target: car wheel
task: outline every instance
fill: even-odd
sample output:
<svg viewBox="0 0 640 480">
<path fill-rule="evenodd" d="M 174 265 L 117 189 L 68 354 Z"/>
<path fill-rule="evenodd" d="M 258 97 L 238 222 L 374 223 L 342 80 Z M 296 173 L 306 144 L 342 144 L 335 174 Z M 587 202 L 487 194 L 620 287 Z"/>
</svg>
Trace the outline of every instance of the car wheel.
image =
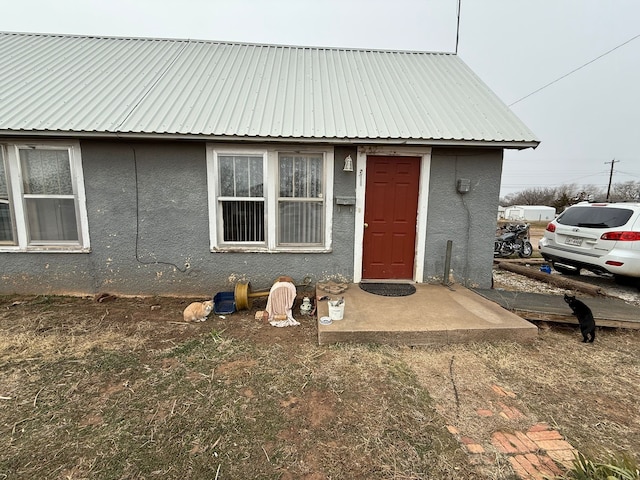
<svg viewBox="0 0 640 480">
<path fill-rule="evenodd" d="M 562 274 L 572 276 L 576 276 L 580 274 L 580 269 L 578 268 L 574 270 L 572 269 L 557 265 L 554 264 L 553 267 L 556 271 Z"/>
</svg>

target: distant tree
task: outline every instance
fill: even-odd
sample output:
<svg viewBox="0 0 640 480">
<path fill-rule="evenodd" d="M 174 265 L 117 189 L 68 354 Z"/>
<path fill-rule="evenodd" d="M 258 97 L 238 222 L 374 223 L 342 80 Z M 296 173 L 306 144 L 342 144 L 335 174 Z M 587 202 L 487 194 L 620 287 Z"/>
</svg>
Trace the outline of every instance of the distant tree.
<svg viewBox="0 0 640 480">
<path fill-rule="evenodd" d="M 582 189 L 575 184 L 563 184 L 555 189 L 554 206 L 557 212 L 561 212 L 568 206 L 572 204 L 577 202 L 582 196 Z"/>
<path fill-rule="evenodd" d="M 508 194 L 503 200 L 503 206 L 520 205 L 550 205 L 555 196 L 555 189 L 552 187 L 542 187 L 536 188 L 526 189 L 516 193 Z"/>
<path fill-rule="evenodd" d="M 507 207 L 515 205 L 541 205 L 554 207 L 559 214 L 568 206 L 584 201 L 594 202 L 606 200 L 606 193 L 605 189 L 590 184 L 579 186 L 575 184 L 564 184 L 558 187 L 537 187 L 511 193 L 500 199 L 500 205 Z M 613 202 L 626 201 L 640 201 L 640 181 L 629 181 L 621 183 L 612 184 L 609 201 Z"/>
<path fill-rule="evenodd" d="M 499 204 L 504 207 L 509 206 L 515 205 L 515 203 L 513 199 L 516 194 L 514 193 L 510 193 L 499 199 Z"/>
<path fill-rule="evenodd" d="M 568 206 L 572 204 L 572 200 L 566 192 L 562 192 L 559 197 L 558 197 L 554 200 L 552 205 L 556 210 L 556 212 L 561 212 Z"/>
<path fill-rule="evenodd" d="M 626 201 L 640 200 L 640 182 L 632 181 L 626 182 L 613 184 L 611 189 L 610 196 L 609 200 L 613 202 Z"/>
<path fill-rule="evenodd" d="M 606 192 L 601 188 L 591 184 L 587 184 L 589 185 L 584 185 L 580 187 L 583 195 L 583 201 L 589 201 L 591 202 L 596 201 L 600 201 L 604 200 L 606 196 Z"/>
</svg>

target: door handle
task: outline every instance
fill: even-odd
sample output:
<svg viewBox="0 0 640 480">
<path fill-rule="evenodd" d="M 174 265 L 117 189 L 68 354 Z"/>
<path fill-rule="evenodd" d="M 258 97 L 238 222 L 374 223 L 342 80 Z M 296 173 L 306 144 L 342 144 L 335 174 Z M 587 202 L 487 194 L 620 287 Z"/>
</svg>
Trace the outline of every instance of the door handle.
<svg viewBox="0 0 640 480">
<path fill-rule="evenodd" d="M 365 229 L 368 228 L 368 223 L 364 223 L 364 227 Z"/>
</svg>

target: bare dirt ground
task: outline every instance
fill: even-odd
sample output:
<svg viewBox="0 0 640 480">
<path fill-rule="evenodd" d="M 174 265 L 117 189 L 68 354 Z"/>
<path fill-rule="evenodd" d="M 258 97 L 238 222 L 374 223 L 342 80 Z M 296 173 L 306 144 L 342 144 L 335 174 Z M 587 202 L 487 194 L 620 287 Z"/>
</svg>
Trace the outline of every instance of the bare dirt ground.
<svg viewBox="0 0 640 480">
<path fill-rule="evenodd" d="M 0 296 L 0 424 L 3 447 L 0 453 L 0 479 L 155 479 L 246 478 L 303 479 L 516 479 L 512 456 L 500 450 L 494 440 L 497 432 L 515 434 L 544 423 L 583 454 L 599 459 L 622 451 L 637 456 L 640 451 L 640 332 L 599 328 L 595 344 L 583 345 L 576 327 L 539 323 L 539 338 L 531 344 L 502 342 L 422 348 L 355 345 L 318 346 L 315 319 L 295 315 L 302 321 L 299 327 L 276 328 L 254 319 L 255 311 L 265 307 L 258 300 L 254 309 L 225 316 L 213 315 L 204 323 L 183 324 L 181 311 L 192 299 L 152 298 L 117 298 L 101 304 L 92 298 Z M 495 288 L 564 293 L 516 274 L 495 271 Z M 638 292 L 622 288 L 618 293 L 637 303 Z"/>
</svg>

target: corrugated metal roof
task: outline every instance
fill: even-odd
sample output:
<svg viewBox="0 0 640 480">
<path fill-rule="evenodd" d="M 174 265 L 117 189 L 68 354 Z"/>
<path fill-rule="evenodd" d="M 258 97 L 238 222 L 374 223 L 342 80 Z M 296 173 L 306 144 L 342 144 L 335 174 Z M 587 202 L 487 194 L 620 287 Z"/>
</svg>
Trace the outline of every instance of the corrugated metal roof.
<svg viewBox="0 0 640 480">
<path fill-rule="evenodd" d="M 514 146 L 537 145 L 536 137 L 455 54 L 247 44 L 188 40 L 98 37 L 44 34 L 0 33 L 0 131 L 22 133 L 53 132 L 107 134 L 163 134 L 191 136 L 273 139 L 413 141 L 423 143 L 431 141 L 508 143 Z"/>
</svg>

